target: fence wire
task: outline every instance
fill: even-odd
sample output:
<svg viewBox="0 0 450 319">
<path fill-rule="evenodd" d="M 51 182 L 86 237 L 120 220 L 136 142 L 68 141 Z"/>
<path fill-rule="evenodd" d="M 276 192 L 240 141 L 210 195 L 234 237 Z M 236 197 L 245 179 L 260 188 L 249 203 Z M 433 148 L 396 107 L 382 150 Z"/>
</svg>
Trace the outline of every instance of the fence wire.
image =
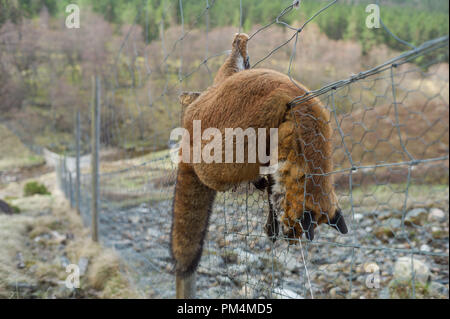
<svg viewBox="0 0 450 319">
<path fill-rule="evenodd" d="M 448 295 L 448 190 L 448 116 L 449 111 L 448 54 L 448 37 L 433 39 L 419 46 L 412 46 L 382 24 L 387 32 L 411 49 L 377 66 L 296 97 L 291 103 L 293 107 L 316 98 L 330 111 L 331 117 L 334 170 L 325 175 L 333 175 L 336 192 L 349 228 L 349 234 L 344 236 L 325 226 L 317 227 L 314 242 L 303 238 L 291 247 L 282 234 L 274 244 L 267 237 L 263 229 L 268 209 L 267 195 L 250 184 L 241 185 L 232 191 L 219 193 L 215 201 L 197 277 L 197 297 L 204 298 L 408 298 L 443 297 L 434 295 L 436 289 Z M 229 51 L 211 52 L 209 15 L 217 1 L 207 0 L 201 13 L 188 25 L 183 12 L 184 2 L 174 0 L 165 8 L 159 23 L 159 40 L 149 41 L 147 32 L 144 46 L 139 42 L 138 19 L 144 17 L 148 29 L 148 2 L 124 37 L 109 75 L 102 78 L 101 132 L 99 237 L 102 243 L 117 250 L 132 270 L 131 278 L 144 295 L 157 298 L 173 298 L 175 286 L 169 252 L 171 211 L 177 169 L 170 159 L 171 147 L 168 140 L 170 130 L 180 125 L 180 108 L 177 97 L 182 91 L 203 90 L 212 83 L 213 75 Z M 301 71 L 295 69 L 295 57 L 300 46 L 299 36 L 318 15 L 326 15 L 339 0 L 327 3 L 297 28 L 284 22 L 282 17 L 295 12 L 295 3 L 286 7 L 271 21 L 251 33 L 249 46 L 276 25 L 293 34 L 280 44 L 272 43 L 266 54 L 252 63 L 253 68 L 264 64 L 278 52 L 291 46 L 287 74 L 293 81 Z M 80 184 L 80 212 L 87 226 L 91 223 L 91 177 L 89 165 L 82 165 Z M 76 198 L 74 159 L 66 157 L 57 164 L 62 189 L 73 204 Z M 165 14 L 176 7 L 179 13 L 177 34 L 166 31 Z M 89 114 L 82 114 L 82 149 L 89 153 Z M 202 48 L 190 46 L 190 36 L 202 32 L 207 44 Z M 243 6 L 240 0 L 238 32 L 243 29 Z M 118 155 L 118 150 L 143 156 L 129 158 Z"/>
</svg>

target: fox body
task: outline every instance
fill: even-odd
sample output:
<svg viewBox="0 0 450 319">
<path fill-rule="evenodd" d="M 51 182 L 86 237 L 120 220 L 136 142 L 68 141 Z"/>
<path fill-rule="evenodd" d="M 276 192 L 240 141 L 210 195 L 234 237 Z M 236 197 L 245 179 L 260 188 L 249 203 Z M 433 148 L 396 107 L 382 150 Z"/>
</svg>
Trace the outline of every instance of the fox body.
<svg viewBox="0 0 450 319">
<path fill-rule="evenodd" d="M 307 238 L 313 240 L 315 227 L 322 223 L 328 223 L 343 233 L 348 232 L 337 202 L 331 172 L 333 168 L 332 155 L 330 115 L 316 98 L 290 108 L 288 103 L 296 97 L 306 93 L 307 89 L 300 84 L 292 81 L 288 76 L 272 70 L 262 69 L 253 69 L 235 73 L 209 88 L 194 99 L 184 112 L 183 126 L 189 133 L 189 137 L 183 137 L 182 143 L 190 144 L 191 160 L 193 149 L 193 122 L 200 119 L 202 132 L 209 128 L 217 128 L 222 134 L 222 147 L 226 145 L 224 128 L 259 129 L 278 128 L 278 168 L 272 177 L 271 186 L 270 203 L 276 211 L 284 211 L 281 219 L 285 235 L 294 241 L 306 233 Z M 175 270 L 180 275 L 190 274 L 197 266 L 201 256 L 203 242 L 207 229 L 210 211 L 217 191 L 225 191 L 241 183 L 258 180 L 259 170 L 263 163 L 249 163 L 246 156 L 244 163 L 206 162 L 202 161 L 198 163 L 184 162 L 179 163 L 174 199 L 171 244 L 172 255 L 175 260 Z M 249 143 L 244 142 L 244 154 L 248 154 Z M 202 140 L 202 148 L 209 142 Z M 236 145 L 233 140 L 233 151 L 236 152 Z"/>
</svg>

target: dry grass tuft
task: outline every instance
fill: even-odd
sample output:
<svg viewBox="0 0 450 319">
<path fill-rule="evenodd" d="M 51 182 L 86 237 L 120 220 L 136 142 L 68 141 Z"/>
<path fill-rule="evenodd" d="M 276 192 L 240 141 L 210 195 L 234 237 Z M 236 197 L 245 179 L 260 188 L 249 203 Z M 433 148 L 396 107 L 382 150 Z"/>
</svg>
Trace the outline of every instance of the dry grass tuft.
<svg viewBox="0 0 450 319">
<path fill-rule="evenodd" d="M 138 298 L 142 297 L 131 285 L 125 274 L 126 269 L 119 257 L 113 250 L 106 249 L 91 240 L 89 230 L 84 227 L 81 218 L 70 206 L 56 186 L 56 175 L 53 173 L 42 176 L 38 179 L 44 182 L 51 192 L 52 196 L 45 196 L 37 195 L 26 198 L 16 194 L 12 202 L 20 208 L 22 213 L 13 215 L 0 215 L 0 282 L 0 298 Z M 72 291 L 64 287 L 64 281 L 67 275 L 62 261 L 65 257 L 69 263 L 78 264 L 81 258 L 89 260 L 86 274 L 82 274 L 80 279 L 81 288 Z M 0 197 L 4 197 L 6 192 L 10 197 L 14 190 L 20 190 L 23 183 L 15 183 L 0 191 Z M 23 264 L 18 268 L 19 261 L 18 252 L 22 255 Z"/>
</svg>

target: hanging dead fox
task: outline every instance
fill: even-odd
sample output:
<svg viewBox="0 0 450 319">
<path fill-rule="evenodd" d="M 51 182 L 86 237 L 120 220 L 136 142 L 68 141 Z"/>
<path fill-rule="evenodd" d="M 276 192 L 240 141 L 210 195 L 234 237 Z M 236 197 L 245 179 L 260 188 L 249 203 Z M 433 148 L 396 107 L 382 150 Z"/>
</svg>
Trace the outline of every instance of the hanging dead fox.
<svg viewBox="0 0 450 319">
<path fill-rule="evenodd" d="M 343 233 L 347 233 L 347 228 L 334 192 L 332 174 L 328 174 L 333 170 L 332 155 L 330 116 L 319 100 L 315 98 L 291 107 L 290 103 L 294 98 L 305 94 L 308 90 L 300 84 L 292 81 L 288 76 L 272 70 L 264 69 L 248 70 L 247 36 L 236 35 L 233 45 L 232 53 L 220 70 L 212 86 L 202 93 L 187 99 L 190 103 L 184 111 L 183 126 L 189 134 L 183 137 L 181 144 L 189 145 L 189 159 L 193 158 L 194 143 L 193 139 L 194 121 L 201 121 L 202 133 L 209 128 L 216 128 L 223 133 L 226 128 L 257 129 L 278 128 L 278 168 L 269 178 L 269 189 L 271 210 L 284 213 L 281 218 L 284 235 L 295 242 L 304 232 L 309 240 L 314 239 L 314 228 L 325 222 Z M 178 165 L 177 180 L 175 188 L 171 241 L 171 252 L 175 262 L 175 272 L 182 276 L 192 273 L 196 268 L 200 260 L 204 238 L 207 232 L 208 222 L 215 196 L 217 191 L 225 191 L 244 182 L 257 181 L 260 177 L 260 168 L 268 163 L 248 161 L 248 146 L 248 140 L 243 143 L 246 155 L 244 163 L 209 162 L 201 161 L 194 163 L 182 160 Z M 233 150 L 236 155 L 237 144 L 233 140 Z M 239 66 L 242 61 L 246 61 L 243 71 Z M 222 133 L 222 146 L 226 145 L 225 137 Z M 201 140 L 201 149 L 209 142 Z M 269 218 L 277 219 L 276 215 L 269 214 Z M 234 49 L 239 53 L 233 55 Z M 265 151 L 270 148 L 267 144 Z"/>
</svg>

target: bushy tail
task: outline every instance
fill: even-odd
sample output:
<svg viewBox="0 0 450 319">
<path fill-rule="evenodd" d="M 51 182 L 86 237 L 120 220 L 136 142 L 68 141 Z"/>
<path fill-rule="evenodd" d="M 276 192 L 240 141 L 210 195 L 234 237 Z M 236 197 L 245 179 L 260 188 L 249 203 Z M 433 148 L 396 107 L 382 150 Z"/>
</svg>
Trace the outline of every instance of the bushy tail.
<svg viewBox="0 0 450 319">
<path fill-rule="evenodd" d="M 175 262 L 175 271 L 177 275 L 182 276 L 190 275 L 197 267 L 201 257 L 204 239 L 207 231 L 209 218 L 216 193 L 216 191 L 209 188 L 200 182 L 193 169 L 188 164 L 180 163 L 178 169 L 173 206 L 173 214 L 171 240 L 171 250 L 172 256 Z"/>
</svg>

